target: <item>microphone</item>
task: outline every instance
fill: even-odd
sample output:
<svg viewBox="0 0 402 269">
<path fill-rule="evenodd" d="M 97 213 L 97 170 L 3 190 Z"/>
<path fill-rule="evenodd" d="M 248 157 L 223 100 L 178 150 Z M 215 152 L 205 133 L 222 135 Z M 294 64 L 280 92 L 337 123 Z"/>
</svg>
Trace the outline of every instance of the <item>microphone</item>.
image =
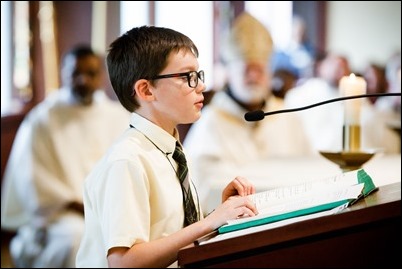
<svg viewBox="0 0 402 269">
<path fill-rule="evenodd" d="M 266 116 L 276 114 L 292 112 L 303 110 L 330 103 L 335 102 L 342 101 L 350 99 L 353 99 L 369 97 L 388 96 L 401 96 L 401 93 L 374 93 L 372 94 L 354 95 L 336 98 L 317 103 L 302 107 L 290 109 L 286 109 L 266 112 L 260 110 L 248 112 L 244 115 L 245 120 L 248 121 L 257 121 L 261 120 Z"/>
</svg>

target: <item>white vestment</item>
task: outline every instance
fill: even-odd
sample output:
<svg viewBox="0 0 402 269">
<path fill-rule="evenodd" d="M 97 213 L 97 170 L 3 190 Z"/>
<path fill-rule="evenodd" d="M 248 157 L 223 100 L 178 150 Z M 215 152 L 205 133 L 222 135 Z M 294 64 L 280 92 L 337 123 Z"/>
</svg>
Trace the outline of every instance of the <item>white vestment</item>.
<svg viewBox="0 0 402 269">
<path fill-rule="evenodd" d="M 128 128 L 130 114 L 118 103 L 108 99 L 103 91 L 95 92 L 94 103 L 89 106 L 80 105 L 74 102 L 70 92 L 66 89 L 61 89 L 52 94 L 28 113 L 18 129 L 3 178 L 1 210 L 1 224 L 3 229 L 17 231 L 17 235 L 12 240 L 10 248 L 11 253 L 17 266 L 38 267 L 75 267 L 75 256 L 84 226 L 83 215 L 65 208 L 68 203 L 75 201 L 82 202 L 83 181 L 94 165 L 101 157 L 119 134 Z"/>
<path fill-rule="evenodd" d="M 301 122 L 292 113 L 268 116 L 260 121 L 249 122 L 244 119 L 246 111 L 230 98 L 224 91 L 216 93 L 210 103 L 203 109 L 201 118 L 191 126 L 184 140 L 184 144 L 193 176 L 200 198 L 202 208 L 209 210 L 211 206 L 207 205 L 212 186 L 219 182 L 229 183 L 235 176 L 248 176 L 245 172 L 247 167 L 271 158 L 293 156 L 302 156 L 312 153 L 306 137 L 303 132 Z M 267 102 L 264 111 L 282 109 L 283 105 L 281 100 L 273 96 Z M 261 166 L 260 174 L 269 173 Z"/>
</svg>

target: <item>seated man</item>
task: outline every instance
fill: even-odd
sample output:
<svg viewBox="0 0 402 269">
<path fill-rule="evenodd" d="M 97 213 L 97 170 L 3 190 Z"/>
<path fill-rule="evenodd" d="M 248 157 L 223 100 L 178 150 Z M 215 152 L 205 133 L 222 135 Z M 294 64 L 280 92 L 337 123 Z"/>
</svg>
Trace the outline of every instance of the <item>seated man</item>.
<svg viewBox="0 0 402 269">
<path fill-rule="evenodd" d="M 1 221 L 2 229 L 16 231 L 16 236 L 11 240 L 10 251 L 16 267 L 75 267 L 75 257 L 84 227 L 84 220 L 82 198 L 82 183 L 89 171 L 114 140 L 128 126 L 129 112 L 122 109 L 118 103 L 108 99 L 104 91 L 99 89 L 102 82 L 103 62 L 101 57 L 95 54 L 89 46 L 77 46 L 68 52 L 62 60 L 61 73 L 63 87 L 49 96 L 26 115 L 16 135 L 3 178 Z"/>
</svg>

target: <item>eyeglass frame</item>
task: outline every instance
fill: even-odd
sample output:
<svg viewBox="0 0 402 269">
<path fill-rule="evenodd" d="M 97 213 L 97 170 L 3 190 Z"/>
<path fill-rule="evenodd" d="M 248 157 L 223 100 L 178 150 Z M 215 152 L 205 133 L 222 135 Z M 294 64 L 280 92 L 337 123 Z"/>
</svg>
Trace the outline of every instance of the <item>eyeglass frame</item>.
<svg viewBox="0 0 402 269">
<path fill-rule="evenodd" d="M 201 71 L 192 71 L 180 73 L 176 73 L 161 75 L 156 76 L 150 79 L 151 80 L 155 80 L 167 78 L 184 77 L 184 75 L 187 79 L 188 85 L 190 88 L 196 88 L 198 85 L 199 78 L 203 83 L 205 80 L 205 74 L 203 70 L 199 70 Z M 191 74 L 193 74 L 196 73 L 196 82 L 194 86 L 191 86 L 190 82 L 191 76 Z"/>
</svg>

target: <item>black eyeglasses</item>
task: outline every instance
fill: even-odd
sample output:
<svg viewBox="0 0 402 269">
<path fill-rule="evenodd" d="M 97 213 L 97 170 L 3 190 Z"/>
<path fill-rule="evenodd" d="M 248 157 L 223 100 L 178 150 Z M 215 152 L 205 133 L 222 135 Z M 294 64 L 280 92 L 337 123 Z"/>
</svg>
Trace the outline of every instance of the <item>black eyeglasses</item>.
<svg viewBox="0 0 402 269">
<path fill-rule="evenodd" d="M 154 80 L 166 78 L 181 77 L 187 77 L 187 79 L 189 87 L 194 88 L 196 88 L 198 84 L 198 79 L 200 79 L 203 83 L 204 81 L 204 71 L 202 70 L 198 71 L 200 72 L 194 71 L 193 71 L 181 73 L 168 74 L 156 76 L 150 79 L 153 80 Z"/>
</svg>

